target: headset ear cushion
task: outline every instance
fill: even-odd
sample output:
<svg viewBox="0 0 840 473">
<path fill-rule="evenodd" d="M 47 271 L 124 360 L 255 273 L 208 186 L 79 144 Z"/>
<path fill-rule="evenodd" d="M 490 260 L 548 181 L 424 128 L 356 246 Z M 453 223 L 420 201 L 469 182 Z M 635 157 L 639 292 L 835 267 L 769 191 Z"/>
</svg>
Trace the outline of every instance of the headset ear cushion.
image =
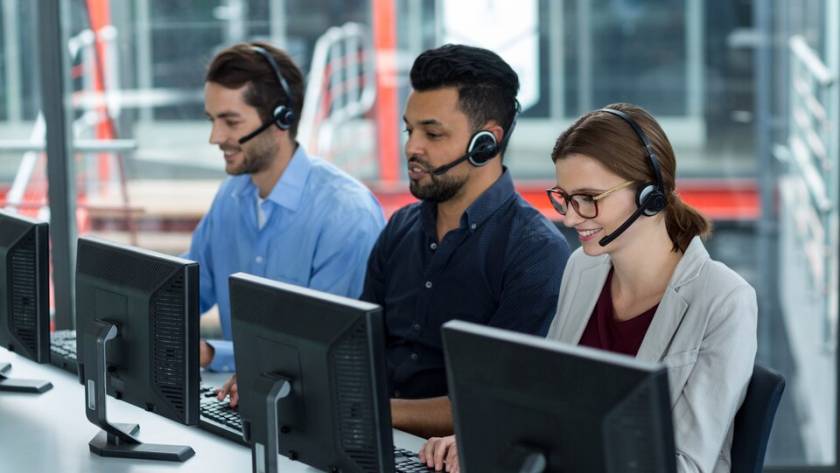
<svg viewBox="0 0 840 473">
<path fill-rule="evenodd" d="M 289 108 L 284 105 L 280 105 L 274 109 L 273 116 L 274 122 L 277 127 L 283 130 L 286 130 L 290 128 L 294 121 L 295 116 L 293 111 Z"/>
<path fill-rule="evenodd" d="M 653 184 L 649 183 L 639 186 L 639 188 L 636 194 L 636 203 L 637 207 L 642 208 L 644 216 L 654 216 L 663 210 L 667 204 L 667 200 L 662 192 Z"/>
<path fill-rule="evenodd" d="M 486 164 L 491 159 L 498 154 L 499 150 L 495 135 L 489 131 L 485 130 L 480 130 L 473 135 L 468 146 L 467 151 L 471 164 L 478 167 Z"/>
</svg>

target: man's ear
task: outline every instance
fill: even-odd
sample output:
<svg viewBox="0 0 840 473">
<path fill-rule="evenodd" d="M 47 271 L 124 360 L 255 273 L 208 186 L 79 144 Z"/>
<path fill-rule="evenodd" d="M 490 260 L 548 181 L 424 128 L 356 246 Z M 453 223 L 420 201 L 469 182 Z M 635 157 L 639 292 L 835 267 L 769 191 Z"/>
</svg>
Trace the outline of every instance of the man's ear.
<svg viewBox="0 0 840 473">
<path fill-rule="evenodd" d="M 505 129 L 494 120 L 490 120 L 483 125 L 481 129 L 486 130 L 492 133 L 496 139 L 496 141 L 500 146 L 505 134 Z"/>
</svg>

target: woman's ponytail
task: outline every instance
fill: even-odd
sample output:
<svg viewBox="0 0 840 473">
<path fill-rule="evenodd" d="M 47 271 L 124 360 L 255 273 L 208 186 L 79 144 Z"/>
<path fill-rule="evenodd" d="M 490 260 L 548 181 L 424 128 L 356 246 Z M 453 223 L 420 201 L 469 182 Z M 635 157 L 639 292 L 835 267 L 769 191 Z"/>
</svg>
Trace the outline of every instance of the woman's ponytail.
<svg viewBox="0 0 840 473">
<path fill-rule="evenodd" d="M 665 221 L 668 234 L 674 246 L 674 251 L 685 252 L 692 239 L 696 236 L 700 236 L 704 238 L 711 232 L 711 223 L 702 215 L 696 210 L 682 201 L 678 195 L 672 194 L 668 204 L 665 210 Z"/>
</svg>

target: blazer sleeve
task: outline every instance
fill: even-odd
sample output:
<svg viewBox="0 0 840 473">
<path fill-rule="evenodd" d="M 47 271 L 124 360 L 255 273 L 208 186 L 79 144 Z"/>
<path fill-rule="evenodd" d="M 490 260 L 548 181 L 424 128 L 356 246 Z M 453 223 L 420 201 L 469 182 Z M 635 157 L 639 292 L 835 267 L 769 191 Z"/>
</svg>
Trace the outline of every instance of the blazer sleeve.
<svg viewBox="0 0 840 473">
<path fill-rule="evenodd" d="M 562 340 L 562 331 L 567 318 L 570 316 L 569 309 L 570 304 L 574 296 L 571 292 L 569 286 L 571 282 L 579 277 L 579 261 L 584 255 L 581 248 L 577 248 L 571 255 L 568 260 L 561 277 L 560 289 L 557 297 L 553 316 L 548 329 L 547 338 L 551 340 Z"/>
<path fill-rule="evenodd" d="M 714 315 L 710 318 L 699 348 L 696 361 L 682 392 L 676 400 L 673 410 L 673 421 L 677 451 L 677 469 L 679 473 L 700 472 L 705 473 L 713 471 L 724 448 L 730 448 L 732 429 L 736 412 L 742 404 L 753 369 L 757 345 L 757 304 L 754 289 L 744 282 L 736 286 L 723 297 L 708 304 L 709 313 Z"/>
</svg>

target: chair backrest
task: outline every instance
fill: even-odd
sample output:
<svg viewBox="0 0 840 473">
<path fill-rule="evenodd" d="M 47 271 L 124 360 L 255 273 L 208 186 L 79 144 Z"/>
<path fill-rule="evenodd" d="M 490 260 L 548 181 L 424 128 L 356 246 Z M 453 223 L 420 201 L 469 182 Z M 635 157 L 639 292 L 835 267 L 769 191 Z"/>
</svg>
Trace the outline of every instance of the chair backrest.
<svg viewBox="0 0 840 473">
<path fill-rule="evenodd" d="M 762 473 L 764 460 L 767 445 L 774 419 L 785 385 L 785 380 L 783 376 L 756 363 L 749 383 L 745 399 L 735 418 L 734 433 L 731 454 L 732 464 L 731 473 Z"/>
</svg>

